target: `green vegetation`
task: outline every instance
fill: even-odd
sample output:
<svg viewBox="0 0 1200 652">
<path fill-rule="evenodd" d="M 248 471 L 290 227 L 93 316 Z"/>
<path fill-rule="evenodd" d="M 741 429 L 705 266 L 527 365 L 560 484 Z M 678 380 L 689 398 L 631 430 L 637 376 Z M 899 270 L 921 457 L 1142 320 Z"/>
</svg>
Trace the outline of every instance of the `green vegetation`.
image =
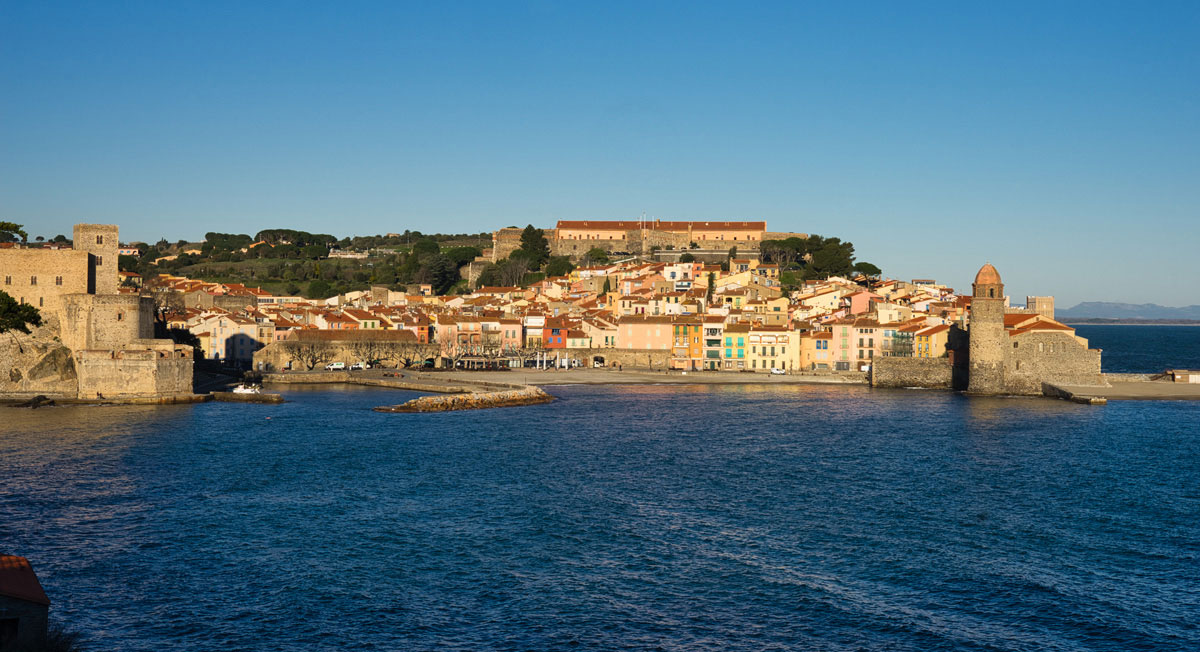
<svg viewBox="0 0 1200 652">
<path fill-rule="evenodd" d="M 869 277 L 878 277 L 883 270 L 868 262 L 854 262 L 854 244 L 835 237 L 827 238 L 817 235 L 812 235 L 806 238 L 789 238 L 785 240 L 764 240 L 759 247 L 764 261 L 778 264 L 781 271 L 781 283 L 786 287 L 794 287 L 804 280 L 827 278 L 834 275 L 845 276 L 859 273 Z"/>
<path fill-rule="evenodd" d="M 538 229 L 528 224 L 521 235 L 521 247 L 509 257 L 521 257 L 527 260 L 531 269 L 539 269 L 550 257 L 549 243 L 542 229 Z"/>
<path fill-rule="evenodd" d="M 42 321 L 41 316 L 37 308 L 29 304 L 18 303 L 16 299 L 0 290 L 0 333 L 15 331 L 27 334 L 31 333 L 31 327 L 41 326 Z"/>
<path fill-rule="evenodd" d="M 547 263 L 545 269 L 545 274 L 547 277 L 566 276 L 574 269 L 574 265 L 570 261 L 568 256 L 557 256 L 551 258 Z"/>
<path fill-rule="evenodd" d="M 10 222 L 4 222 L 0 221 L 0 242 L 23 242 L 27 240 L 27 234 L 23 229 L 21 225 Z"/>
<path fill-rule="evenodd" d="M 251 235 L 209 232 L 202 243 L 160 241 L 153 246 L 141 245 L 142 257 L 122 256 L 118 262 L 120 269 L 139 273 L 148 278 L 161 272 L 213 282 L 239 283 L 271 292 L 317 299 L 379 285 L 399 290 L 416 283 L 430 283 L 439 293 L 450 292 L 461 281 L 458 269 L 481 255 L 483 247 L 491 245 L 490 234 L 442 234 L 426 235 L 413 231 L 385 236 L 353 236 L 338 240 L 335 236 L 288 229 L 267 229 Z M 370 253 L 366 259 L 327 258 L 331 248 Z M 156 259 L 171 256 L 176 258 L 155 264 Z M 199 254 L 183 253 L 197 249 Z"/>
<path fill-rule="evenodd" d="M 695 256 L 690 253 L 684 253 L 679 257 L 679 262 L 684 263 L 690 263 L 695 261 Z"/>
<path fill-rule="evenodd" d="M 603 248 L 596 247 L 589 250 L 585 255 L 585 262 L 589 264 L 605 264 L 609 262 L 609 255 Z"/>
</svg>

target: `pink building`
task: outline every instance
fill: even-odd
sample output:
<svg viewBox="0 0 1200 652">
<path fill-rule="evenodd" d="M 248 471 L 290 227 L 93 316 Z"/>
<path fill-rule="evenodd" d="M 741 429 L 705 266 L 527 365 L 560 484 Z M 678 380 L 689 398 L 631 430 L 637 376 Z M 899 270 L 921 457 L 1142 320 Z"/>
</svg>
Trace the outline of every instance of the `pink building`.
<svg viewBox="0 0 1200 652">
<path fill-rule="evenodd" d="M 672 348 L 673 341 L 672 320 L 667 316 L 655 316 L 637 315 L 637 316 L 623 316 L 618 324 L 618 348 L 645 350 L 659 350 L 666 351 Z"/>
</svg>

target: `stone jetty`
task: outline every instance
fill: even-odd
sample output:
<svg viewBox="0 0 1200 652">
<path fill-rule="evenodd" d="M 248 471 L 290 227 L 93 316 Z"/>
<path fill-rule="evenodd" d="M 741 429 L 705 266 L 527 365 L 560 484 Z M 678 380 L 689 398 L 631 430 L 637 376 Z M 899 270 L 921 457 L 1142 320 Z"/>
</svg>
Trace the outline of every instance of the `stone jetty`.
<svg viewBox="0 0 1200 652">
<path fill-rule="evenodd" d="M 434 412 L 524 406 L 551 402 L 555 398 L 538 387 L 527 386 L 514 389 L 449 395 L 423 396 L 398 405 L 376 407 L 374 411 L 385 412 Z"/>
</svg>

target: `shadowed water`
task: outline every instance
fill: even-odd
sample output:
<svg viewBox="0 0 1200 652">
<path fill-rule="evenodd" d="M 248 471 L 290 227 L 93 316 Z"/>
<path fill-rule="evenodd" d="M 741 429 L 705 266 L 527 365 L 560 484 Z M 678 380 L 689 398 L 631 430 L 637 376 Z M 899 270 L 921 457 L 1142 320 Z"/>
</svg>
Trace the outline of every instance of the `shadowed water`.
<svg viewBox="0 0 1200 652">
<path fill-rule="evenodd" d="M 441 414 L 376 414 L 368 408 L 401 400 L 399 393 L 363 388 L 296 390 L 284 406 L 216 404 L 154 408 L 63 408 L 4 411 L 0 434 L 0 550 L 31 557 L 52 599 L 56 617 L 85 632 L 96 650 L 551 650 L 1200 650 L 1200 404 L 1179 402 L 1116 403 L 1100 408 L 1044 399 L 981 399 L 940 392 L 870 390 L 856 387 L 552 387 L 563 401 L 527 408 Z"/>
</svg>

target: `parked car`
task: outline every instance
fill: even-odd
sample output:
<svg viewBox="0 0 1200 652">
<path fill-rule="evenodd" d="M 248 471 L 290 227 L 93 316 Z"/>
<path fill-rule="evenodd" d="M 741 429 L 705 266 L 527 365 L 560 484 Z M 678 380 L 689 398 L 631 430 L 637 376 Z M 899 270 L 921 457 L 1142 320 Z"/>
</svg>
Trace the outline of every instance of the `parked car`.
<svg viewBox="0 0 1200 652">
<path fill-rule="evenodd" d="M 776 375 L 785 375 L 786 371 L 782 369 L 776 368 L 771 368 L 769 373 Z"/>
<path fill-rule="evenodd" d="M 344 370 L 347 368 L 344 362 L 331 362 L 325 366 L 325 370 L 329 371 Z"/>
<path fill-rule="evenodd" d="M 371 369 L 371 365 L 368 363 L 359 362 L 351 365 L 348 369 L 352 371 L 357 370 Z"/>
</svg>

